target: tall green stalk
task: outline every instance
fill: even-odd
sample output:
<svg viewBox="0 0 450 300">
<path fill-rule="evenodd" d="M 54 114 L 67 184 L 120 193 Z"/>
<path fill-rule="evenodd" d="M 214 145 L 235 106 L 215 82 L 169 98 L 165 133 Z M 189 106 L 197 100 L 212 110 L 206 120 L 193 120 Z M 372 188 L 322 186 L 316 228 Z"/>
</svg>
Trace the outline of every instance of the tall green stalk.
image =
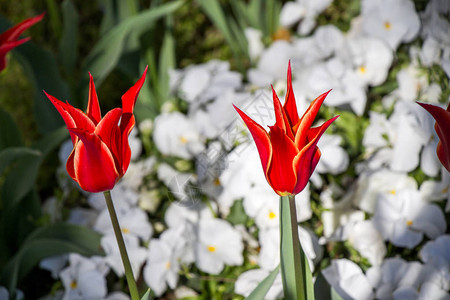
<svg viewBox="0 0 450 300">
<path fill-rule="evenodd" d="M 110 216 L 116 238 L 119 248 L 122 261 L 124 266 L 125 274 L 127 281 L 131 298 L 133 300 L 139 300 L 139 294 L 135 280 L 133 274 L 129 258 L 127 252 L 122 233 L 118 220 L 114 207 L 110 191 L 105 191 L 104 195 Z"/>
<path fill-rule="evenodd" d="M 281 240 L 280 247 L 280 259 L 281 271 L 284 294 L 284 299 L 289 300 L 314 300 L 314 293 L 311 273 L 307 259 L 301 247 L 298 235 L 298 228 L 295 203 L 295 195 L 283 196 L 280 199 L 280 236 Z"/>
</svg>

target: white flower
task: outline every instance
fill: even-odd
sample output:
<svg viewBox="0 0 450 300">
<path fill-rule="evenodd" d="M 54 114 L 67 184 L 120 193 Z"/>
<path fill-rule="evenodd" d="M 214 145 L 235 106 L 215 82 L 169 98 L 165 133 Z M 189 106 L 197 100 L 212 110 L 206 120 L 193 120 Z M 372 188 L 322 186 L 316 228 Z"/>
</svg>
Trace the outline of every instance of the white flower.
<svg viewBox="0 0 450 300">
<path fill-rule="evenodd" d="M 445 235 L 439 236 L 436 240 L 427 242 L 421 250 L 419 254 L 423 262 L 428 266 L 433 268 L 437 270 L 438 274 L 438 280 L 437 284 L 446 290 L 450 290 L 450 235 Z"/>
<path fill-rule="evenodd" d="M 367 221 L 357 222 L 353 224 L 350 224 L 348 231 L 348 240 L 353 246 L 363 257 L 367 258 L 372 265 L 379 265 L 382 263 L 383 259 L 387 252 L 386 246 L 384 242 L 383 238 L 374 225 L 372 221 L 366 220 Z"/>
<path fill-rule="evenodd" d="M 244 30 L 244 31 L 248 44 L 248 50 L 249 56 L 252 61 L 256 60 L 264 50 L 264 45 L 262 41 L 262 33 L 260 30 L 249 27 Z"/>
<path fill-rule="evenodd" d="M 427 6 L 421 17 L 423 21 L 422 36 L 425 37 L 432 37 L 441 44 L 446 46 L 450 45 L 450 38 L 448 34 L 448 30 L 450 23 L 447 17 L 450 10 L 450 7 L 447 0 L 430 0 Z"/>
<path fill-rule="evenodd" d="M 235 283 L 235 288 L 234 292 L 238 294 L 243 296 L 248 297 L 253 290 L 257 287 L 257 285 L 269 275 L 270 271 L 263 269 L 253 269 L 242 273 L 237 279 Z M 283 297 L 283 289 L 281 277 L 281 273 L 278 273 L 271 287 L 268 291 L 264 299 L 265 300 L 274 300 L 279 299 Z"/>
<path fill-rule="evenodd" d="M 183 114 L 179 112 L 173 112 L 171 113 L 164 113 L 157 116 L 155 120 L 153 138 L 158 150 L 165 155 L 171 155 L 186 159 L 190 159 L 199 153 L 204 150 L 203 140 L 198 131 L 193 121 Z"/>
<path fill-rule="evenodd" d="M 374 223 L 385 239 L 391 241 L 394 245 L 411 249 L 415 247 L 423 238 L 424 233 L 430 238 L 434 239 L 445 232 L 446 228 L 446 223 L 444 215 L 441 209 L 437 205 L 427 203 L 422 200 L 419 191 L 412 189 L 406 189 L 390 195 L 381 194 L 377 202 L 375 214 L 373 218 Z"/>
<path fill-rule="evenodd" d="M 231 226 L 228 222 L 220 219 L 203 219 L 199 221 L 196 229 L 197 237 L 196 243 L 194 247 L 195 253 L 196 264 L 199 269 L 210 274 L 219 274 L 223 269 L 225 265 L 241 265 L 243 262 L 243 255 L 242 257 L 243 246 L 242 239 L 238 231 Z"/>
<path fill-rule="evenodd" d="M 369 300 L 374 298 L 373 292 L 369 281 L 360 268 L 360 267 L 351 261 L 346 259 L 336 259 L 331 261 L 331 265 L 323 270 L 322 273 L 328 282 L 344 300 L 357 299 L 363 300 L 365 299 Z"/>
<path fill-rule="evenodd" d="M 106 255 L 104 259 L 106 262 L 114 271 L 118 276 L 123 276 L 125 272 L 119 249 L 116 238 L 113 233 L 102 237 L 101 240 L 101 245 L 104 250 Z M 123 237 L 127 251 L 130 261 L 131 266 L 135 280 L 139 277 L 140 270 L 142 266 L 145 261 L 147 252 L 145 248 L 139 246 L 139 241 L 137 237 L 132 235 L 124 235 Z"/>
<path fill-rule="evenodd" d="M 144 241 L 148 241 L 153 233 L 153 230 L 149 222 L 147 214 L 142 210 L 138 207 L 127 207 L 123 206 L 116 209 L 116 212 L 120 227 L 123 235 L 130 235 L 138 237 Z M 106 208 L 105 210 L 101 212 L 97 219 L 94 229 L 99 232 L 105 235 L 114 233 L 109 212 Z"/>
<path fill-rule="evenodd" d="M 195 183 L 195 179 L 193 175 L 189 173 L 185 173 L 179 172 L 167 164 L 163 163 L 158 166 L 157 173 L 158 177 L 169 189 L 170 194 L 168 195 L 171 200 L 178 200 L 182 203 L 189 206 L 192 202 L 196 202 L 197 200 L 196 188 L 194 184 Z"/>
<path fill-rule="evenodd" d="M 321 158 L 316 168 L 317 172 L 322 174 L 329 173 L 335 175 L 343 172 L 347 169 L 349 162 L 349 157 L 347 153 L 340 145 L 342 141 L 342 137 L 338 135 L 323 134 L 317 145 L 319 148 L 322 154 Z"/>
<path fill-rule="evenodd" d="M 53 278 L 57 279 L 61 270 L 66 266 L 68 255 L 64 254 L 64 255 L 51 256 L 40 261 L 39 266 L 41 268 L 50 271 Z M 0 299 L 2 299 L 1 296 Z"/>
<path fill-rule="evenodd" d="M 377 199 L 380 194 L 394 194 L 399 190 L 407 188 L 417 189 L 417 183 L 413 178 L 402 172 L 395 172 L 384 168 L 372 171 L 368 171 L 361 173 L 358 179 L 355 193 L 352 197 L 355 204 L 364 211 L 370 213 L 374 213 Z"/>
<path fill-rule="evenodd" d="M 310 33 L 314 27 L 316 23 L 315 18 L 331 4 L 331 0 L 299 0 L 295 1 L 290 1 L 285 3 L 281 11 L 280 16 L 280 23 L 282 26 L 289 27 L 302 20 L 298 28 L 298 32 L 303 35 Z"/>
<path fill-rule="evenodd" d="M 363 18 L 362 23 L 364 33 L 369 36 L 377 37 L 383 40 L 395 51 L 401 42 L 409 42 L 413 40 L 419 32 L 420 26 L 420 20 L 415 10 L 414 3 L 409 0 L 399 0 L 395 1 L 385 0 L 363 0 L 361 12 Z"/>
<path fill-rule="evenodd" d="M 69 266 L 61 271 L 59 275 L 63 284 L 65 291 L 63 299 L 69 300 L 70 299 L 100 299 L 106 296 L 107 292 L 106 280 L 105 277 L 109 271 L 109 268 L 107 267 L 103 258 L 97 257 L 86 258 L 74 253 L 69 254 Z"/>
<path fill-rule="evenodd" d="M 206 219 L 213 218 L 213 214 L 211 210 L 207 205 L 200 201 L 192 203 L 192 205 L 185 206 L 180 203 L 171 203 L 167 210 L 165 214 L 164 219 L 167 225 L 171 228 L 182 227 L 189 223 L 196 224 L 202 219 Z"/>
</svg>

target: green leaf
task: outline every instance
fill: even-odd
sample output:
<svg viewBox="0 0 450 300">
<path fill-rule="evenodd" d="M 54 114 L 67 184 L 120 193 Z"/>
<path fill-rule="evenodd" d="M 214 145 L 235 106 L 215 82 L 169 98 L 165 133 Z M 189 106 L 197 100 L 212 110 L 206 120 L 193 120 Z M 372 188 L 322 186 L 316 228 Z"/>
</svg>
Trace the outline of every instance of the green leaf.
<svg viewBox="0 0 450 300">
<path fill-rule="evenodd" d="M 0 151 L 0 176 L 6 168 L 14 161 L 20 158 L 23 159 L 29 156 L 38 157 L 40 156 L 40 152 L 35 150 L 30 149 L 25 147 L 11 147 Z"/>
<path fill-rule="evenodd" d="M 20 130 L 19 129 L 10 114 L 6 111 L 0 108 L 0 150 L 10 147 L 15 147 L 22 146 L 23 142 Z"/>
<path fill-rule="evenodd" d="M 146 292 L 141 298 L 141 300 L 151 300 L 151 296 L 150 294 L 151 292 L 150 287 Z"/>
<path fill-rule="evenodd" d="M 44 258 L 65 253 L 75 252 L 85 256 L 100 255 L 100 235 L 97 233 L 85 227 L 66 223 L 61 223 L 39 228 L 32 233 L 25 241 L 18 253 L 14 257 L 7 265 L 2 272 L 1 283 L 9 287 L 10 291 L 14 291 L 18 283 L 24 276 Z"/>
<path fill-rule="evenodd" d="M 32 146 L 32 149 L 36 150 L 42 153 L 42 155 L 38 157 L 34 156 L 28 156 L 21 160 L 6 176 L 1 192 L 1 198 L 5 207 L 12 206 L 28 193 L 34 185 L 36 180 L 40 165 L 41 165 L 42 161 L 47 154 L 61 144 L 68 136 L 68 132 L 66 128 L 61 128 L 56 130 L 42 139 Z"/>
<path fill-rule="evenodd" d="M 280 199 L 280 235 L 281 239 L 280 248 L 280 260 L 282 280 L 285 299 L 290 300 L 314 300 L 314 289 L 312 281 L 312 276 L 306 256 L 302 249 L 298 235 L 298 228 L 295 204 L 295 196 L 282 196 Z"/>
<path fill-rule="evenodd" d="M 42 91 L 44 90 L 59 99 L 69 99 L 69 89 L 66 83 L 61 77 L 58 68 L 56 60 L 52 53 L 36 45 L 29 41 L 17 48 L 13 53 L 17 60 L 22 64 L 23 68 L 34 88 L 34 105 L 33 110 L 35 119 L 39 129 L 43 133 L 47 133 L 52 131 L 61 126 L 63 122 L 61 117 Z"/>
<path fill-rule="evenodd" d="M 230 213 L 228 215 L 226 219 L 232 224 L 235 225 L 240 224 L 244 224 L 247 222 L 248 218 L 247 214 L 246 214 L 243 206 L 243 202 L 242 200 L 238 200 L 236 201 L 235 201 L 230 209 Z"/>
<path fill-rule="evenodd" d="M 63 31 L 59 46 L 59 56 L 60 60 L 64 66 L 65 72 L 69 74 L 73 73 L 76 63 L 77 57 L 78 41 L 77 37 L 78 31 L 78 22 L 79 20 L 77 11 L 71 0 L 64 0 L 61 5 L 63 20 Z"/>
<path fill-rule="evenodd" d="M 171 13 L 177 9 L 182 5 L 183 1 L 176 1 L 159 6 L 156 8 L 144 11 L 139 14 L 124 20 L 107 32 L 95 46 L 87 58 L 84 68 L 85 72 L 90 71 L 96 80 L 96 84 L 100 85 L 101 83 L 117 64 L 123 52 L 128 37 L 131 33 L 136 34 L 140 34 L 152 26 L 155 21 L 164 16 Z"/>
<path fill-rule="evenodd" d="M 249 296 L 244 299 L 248 300 L 257 300 L 264 299 L 265 296 L 271 287 L 275 279 L 279 272 L 280 266 L 278 265 L 264 280 L 259 283 L 257 287 L 253 290 Z"/>
</svg>

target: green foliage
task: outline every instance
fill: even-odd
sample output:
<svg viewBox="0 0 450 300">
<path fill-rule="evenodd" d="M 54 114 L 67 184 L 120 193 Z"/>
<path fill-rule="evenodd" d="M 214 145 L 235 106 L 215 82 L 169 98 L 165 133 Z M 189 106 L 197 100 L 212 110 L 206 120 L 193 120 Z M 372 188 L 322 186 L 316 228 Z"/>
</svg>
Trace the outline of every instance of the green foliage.
<svg viewBox="0 0 450 300">
<path fill-rule="evenodd" d="M 274 281 L 279 272 L 280 267 L 278 266 L 262 281 L 258 284 L 258 285 L 246 299 L 247 300 L 255 300 L 264 299 L 265 296 L 269 290 L 271 288 Z"/>
</svg>

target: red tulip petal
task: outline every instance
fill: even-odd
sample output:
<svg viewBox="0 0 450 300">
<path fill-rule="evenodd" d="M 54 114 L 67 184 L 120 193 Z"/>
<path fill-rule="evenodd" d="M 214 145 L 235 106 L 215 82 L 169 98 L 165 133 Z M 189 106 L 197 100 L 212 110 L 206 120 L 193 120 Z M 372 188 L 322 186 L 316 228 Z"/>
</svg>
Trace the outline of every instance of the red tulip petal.
<svg viewBox="0 0 450 300">
<path fill-rule="evenodd" d="M 446 110 L 440 107 L 433 105 L 418 102 L 418 104 L 428 111 L 433 117 L 436 120 L 435 129 L 440 140 L 438 144 L 436 152 L 439 159 L 444 167 L 450 172 L 450 103 Z"/>
<path fill-rule="evenodd" d="M 110 150 L 113 155 L 116 165 L 119 174 L 123 175 L 121 168 L 122 164 L 122 156 L 121 146 L 118 142 L 118 138 L 120 138 L 120 130 L 118 125 L 120 119 L 122 115 L 122 108 L 115 108 L 107 113 L 101 120 L 97 126 L 94 133 L 103 141 Z"/>
<path fill-rule="evenodd" d="M 66 169 L 69 175 L 73 180 L 77 181 L 76 175 L 75 172 L 74 160 L 76 145 L 74 145 L 74 147 L 71 153 L 68 158 L 67 162 L 66 163 Z M 70 134 L 75 136 L 75 134 L 70 133 Z M 79 140 L 77 137 L 77 141 L 79 142 Z"/>
<path fill-rule="evenodd" d="M 304 189 L 318 162 L 321 154 L 317 146 L 320 138 L 333 121 L 340 116 L 335 116 L 335 117 L 327 121 L 322 125 L 315 128 L 311 128 L 311 139 L 306 146 L 304 146 L 294 159 L 294 167 L 297 172 L 297 183 L 294 190 L 296 194 L 300 192 Z"/>
<path fill-rule="evenodd" d="M 291 67 L 290 62 L 289 60 L 287 75 L 287 90 L 285 100 L 284 109 L 285 111 L 291 127 L 295 126 L 298 123 L 299 119 L 296 103 L 295 98 L 293 91 L 292 82 Z"/>
<path fill-rule="evenodd" d="M 272 86 L 274 108 L 276 121 L 275 126 L 279 127 L 292 139 L 290 140 L 294 140 L 294 136 L 287 117 L 286 114 L 276 93 Z"/>
<path fill-rule="evenodd" d="M 43 13 L 39 15 L 25 20 L 11 28 L 1 34 L 0 35 L 0 44 L 4 44 L 5 42 L 10 41 L 17 40 L 24 31 L 36 23 L 40 21 L 44 17 L 45 13 Z"/>
<path fill-rule="evenodd" d="M 293 162 L 298 152 L 298 150 L 292 140 L 284 133 L 282 129 L 276 126 L 270 126 L 270 142 L 272 146 L 272 157 L 267 175 L 267 180 L 277 194 L 281 195 L 292 194 L 297 181 L 297 176 L 293 166 Z"/>
<path fill-rule="evenodd" d="M 49 99 L 60 114 L 66 124 L 67 128 L 76 128 L 90 132 L 94 132 L 95 126 L 91 119 L 83 112 L 80 110 L 75 108 L 68 103 L 65 103 L 52 96 L 48 94 L 44 91 L 44 92 Z M 74 146 L 76 144 L 77 138 L 72 132 L 71 137 Z"/>
<path fill-rule="evenodd" d="M 144 71 L 143 75 L 141 77 L 122 97 L 122 106 L 123 112 L 120 124 L 121 137 L 117 140 L 120 145 L 121 153 L 120 157 L 122 158 L 121 164 L 122 174 L 124 174 L 128 168 L 131 158 L 131 150 L 129 146 L 128 137 L 135 124 L 135 118 L 133 114 L 134 108 L 139 93 L 145 81 L 148 65 Z"/>
<path fill-rule="evenodd" d="M 238 108 L 233 105 L 233 106 L 241 117 L 244 122 L 248 128 L 254 140 L 258 150 L 260 157 L 263 169 L 266 175 L 268 171 L 268 167 L 272 154 L 272 146 L 270 142 L 269 136 L 262 126 L 261 126 L 254 121 Z"/>
<path fill-rule="evenodd" d="M 1 72 L 4 68 L 5 69 L 7 63 L 6 58 L 7 53 L 16 47 L 28 41 L 31 38 L 25 38 L 17 41 L 7 42 L 4 44 L 0 45 L 0 70 Z"/>
<path fill-rule="evenodd" d="M 307 134 L 307 129 L 311 128 L 315 118 L 323 102 L 328 94 L 332 90 L 328 90 L 330 91 L 324 93 L 315 99 L 310 105 L 299 121 L 297 125 L 295 136 L 295 142 L 296 146 L 300 149 L 307 143 L 307 139 L 306 132 Z"/>
<path fill-rule="evenodd" d="M 100 121 L 101 119 L 101 112 L 97 95 L 92 75 L 89 72 L 89 79 L 90 77 L 89 86 L 89 96 L 88 101 L 87 114 L 96 126 Z"/>
<path fill-rule="evenodd" d="M 68 130 L 79 137 L 80 141 L 76 144 L 74 157 L 73 158 L 73 167 L 76 180 L 82 189 L 89 192 L 102 192 L 113 188 L 119 176 L 119 174 L 115 166 L 114 158 L 105 143 L 104 144 L 97 135 L 86 131 L 74 128 L 69 128 Z"/>
</svg>

